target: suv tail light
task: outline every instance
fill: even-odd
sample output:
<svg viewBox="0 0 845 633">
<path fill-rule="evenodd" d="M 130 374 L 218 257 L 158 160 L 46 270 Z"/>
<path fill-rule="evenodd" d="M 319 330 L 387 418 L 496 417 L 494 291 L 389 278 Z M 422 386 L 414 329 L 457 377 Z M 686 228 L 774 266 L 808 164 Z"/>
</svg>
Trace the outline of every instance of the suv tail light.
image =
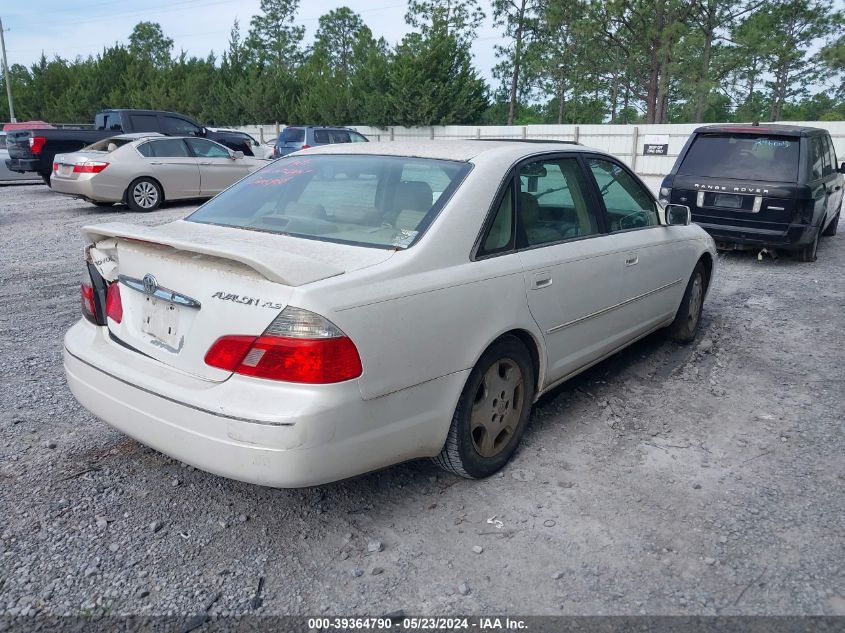
<svg viewBox="0 0 845 633">
<path fill-rule="evenodd" d="M 94 292 L 93 287 L 89 284 L 83 283 L 80 285 L 81 297 L 81 306 L 83 317 L 87 320 L 97 325 L 95 302 L 94 301 Z"/>
<path fill-rule="evenodd" d="M 29 143 L 32 155 L 39 155 L 46 141 L 46 138 L 41 136 L 31 136 L 29 139 Z"/>
<path fill-rule="evenodd" d="M 121 323 L 123 314 L 121 297 L 118 282 L 112 282 L 108 287 L 106 298 L 106 316 L 117 323 Z"/>
<path fill-rule="evenodd" d="M 266 379 L 299 383 L 324 384 L 340 382 L 356 378 L 362 374 L 361 361 L 357 349 L 351 339 L 332 323 L 320 315 L 289 305 L 260 336 L 231 335 L 219 338 L 211 347 L 204 358 L 208 365 L 240 374 Z"/>
<path fill-rule="evenodd" d="M 671 195 L 672 189 L 668 187 L 661 187 L 659 191 L 659 201 L 668 204 L 671 200 Z"/>
<path fill-rule="evenodd" d="M 87 161 L 84 163 L 74 165 L 73 170 L 74 173 L 101 173 L 109 164 L 108 162 L 94 161 Z"/>
<path fill-rule="evenodd" d="M 311 146 L 307 144 L 303 144 L 300 148 L 302 150 L 311 148 Z"/>
</svg>

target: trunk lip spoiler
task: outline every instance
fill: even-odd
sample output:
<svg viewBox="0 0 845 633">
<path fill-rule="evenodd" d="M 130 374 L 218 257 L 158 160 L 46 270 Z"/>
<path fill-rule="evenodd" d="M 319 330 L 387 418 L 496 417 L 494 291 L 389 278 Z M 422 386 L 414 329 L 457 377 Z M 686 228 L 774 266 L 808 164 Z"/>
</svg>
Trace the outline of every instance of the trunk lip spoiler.
<svg viewBox="0 0 845 633">
<path fill-rule="evenodd" d="M 150 227 L 120 223 L 84 226 L 82 230 L 84 236 L 91 242 L 95 244 L 103 240 L 113 238 L 153 244 L 238 262 L 252 269 L 269 281 L 290 286 L 298 286 L 343 274 L 345 270 L 335 265 L 299 254 L 285 251 L 278 247 L 272 248 L 267 238 L 248 245 L 248 240 L 233 240 L 224 235 L 229 229 L 218 227 L 208 230 L 209 225 L 178 221 L 156 227 Z M 186 223 L 194 226 L 185 227 Z"/>
</svg>

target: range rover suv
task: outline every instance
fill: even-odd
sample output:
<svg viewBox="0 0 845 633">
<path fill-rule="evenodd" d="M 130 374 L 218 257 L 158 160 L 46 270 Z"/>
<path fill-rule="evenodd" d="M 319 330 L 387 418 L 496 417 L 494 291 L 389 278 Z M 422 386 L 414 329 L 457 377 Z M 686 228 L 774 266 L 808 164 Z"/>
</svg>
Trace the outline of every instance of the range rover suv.
<svg viewBox="0 0 845 633">
<path fill-rule="evenodd" d="M 660 200 L 665 203 L 684 204 L 692 210 L 692 220 L 708 231 L 721 249 L 772 248 L 793 251 L 801 261 L 815 261 L 820 236 L 835 235 L 841 211 L 845 181 L 845 163 L 839 164 L 829 133 L 824 129 L 787 125 L 710 125 L 696 129 L 686 143 L 670 173 L 664 178 L 660 191 Z"/>
</svg>

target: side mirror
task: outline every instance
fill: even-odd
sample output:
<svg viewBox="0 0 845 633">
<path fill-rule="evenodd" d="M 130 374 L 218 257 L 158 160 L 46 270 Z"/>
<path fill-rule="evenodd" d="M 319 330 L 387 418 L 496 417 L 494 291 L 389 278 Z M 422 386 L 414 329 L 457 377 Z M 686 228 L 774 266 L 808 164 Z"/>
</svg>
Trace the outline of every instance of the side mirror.
<svg viewBox="0 0 845 633">
<path fill-rule="evenodd" d="M 203 137 L 207 136 L 208 132 L 208 130 L 206 127 L 202 127 L 200 130 L 200 136 L 204 136 Z"/>
<path fill-rule="evenodd" d="M 845 174 L 845 162 L 842 162 L 840 166 L 838 171 L 841 173 Z"/>
<path fill-rule="evenodd" d="M 666 224 L 670 226 L 673 225 L 680 225 L 684 226 L 691 224 L 691 211 L 689 207 L 685 205 L 675 204 L 669 204 L 665 206 Z"/>
<path fill-rule="evenodd" d="M 244 153 L 241 151 L 234 151 L 231 155 L 231 156 L 233 160 L 242 159 L 244 158 Z"/>
</svg>

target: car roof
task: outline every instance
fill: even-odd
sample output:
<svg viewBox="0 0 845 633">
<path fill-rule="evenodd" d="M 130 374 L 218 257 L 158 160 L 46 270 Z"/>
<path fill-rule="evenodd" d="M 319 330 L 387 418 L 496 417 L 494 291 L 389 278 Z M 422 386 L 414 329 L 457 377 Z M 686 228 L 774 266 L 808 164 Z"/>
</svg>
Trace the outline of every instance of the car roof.
<svg viewBox="0 0 845 633">
<path fill-rule="evenodd" d="M 481 157 L 490 158 L 510 158 L 515 160 L 537 154 L 556 152 L 606 153 L 570 142 L 505 140 L 426 140 L 424 141 L 389 141 L 362 143 L 348 143 L 323 145 L 290 155 L 337 154 L 361 154 L 426 158 L 467 162 Z"/>
<path fill-rule="evenodd" d="M 703 126 L 695 129 L 695 133 L 723 133 L 739 132 L 753 134 L 775 134 L 785 136 L 811 136 L 819 134 L 826 134 L 828 130 L 813 127 L 783 124 L 717 124 L 713 125 Z"/>
<path fill-rule="evenodd" d="M 290 125 L 280 130 L 280 134 L 284 132 L 285 129 L 322 129 L 329 130 L 358 131 L 351 128 L 339 126 L 311 125 Z"/>
</svg>

